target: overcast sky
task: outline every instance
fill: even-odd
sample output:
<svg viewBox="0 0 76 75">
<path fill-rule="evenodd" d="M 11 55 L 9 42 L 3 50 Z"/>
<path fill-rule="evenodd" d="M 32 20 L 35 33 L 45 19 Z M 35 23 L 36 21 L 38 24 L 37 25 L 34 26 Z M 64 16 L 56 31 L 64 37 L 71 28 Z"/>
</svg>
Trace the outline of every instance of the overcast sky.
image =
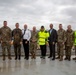
<svg viewBox="0 0 76 75">
<path fill-rule="evenodd" d="M 49 29 L 49 24 L 52 23 L 54 24 L 54 28 L 57 29 L 58 29 L 58 24 L 61 23 L 63 24 L 64 29 L 66 29 L 67 25 L 70 25 L 68 24 L 72 25 L 72 28 L 75 29 L 76 29 L 76 0 L 0 0 L 0 27 L 2 27 L 3 23 L 4 20 L 8 21 L 8 26 L 12 28 L 11 29 L 15 28 L 15 24 L 17 21 L 20 25 L 20 28 L 23 29 L 24 24 L 27 24 L 29 29 L 32 29 L 33 25 L 34 26 L 38 27 L 36 28 L 39 29 L 41 25 L 44 25 L 46 29 Z"/>
</svg>

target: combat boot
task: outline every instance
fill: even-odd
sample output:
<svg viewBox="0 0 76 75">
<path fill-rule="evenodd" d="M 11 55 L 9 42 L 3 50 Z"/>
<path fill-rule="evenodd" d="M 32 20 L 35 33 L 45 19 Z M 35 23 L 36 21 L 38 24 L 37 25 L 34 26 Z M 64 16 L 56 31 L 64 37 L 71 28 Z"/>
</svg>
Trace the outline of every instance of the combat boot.
<svg viewBox="0 0 76 75">
<path fill-rule="evenodd" d="M 76 60 L 76 56 L 75 58 L 72 59 L 75 60 Z"/>
<path fill-rule="evenodd" d="M 5 59 L 5 55 L 3 55 L 3 62 Z"/>
<path fill-rule="evenodd" d="M 63 61 L 63 56 L 60 56 L 60 57 L 59 61 Z"/>
<path fill-rule="evenodd" d="M 36 56 L 34 56 L 34 59 L 36 59 Z"/>
<path fill-rule="evenodd" d="M 10 57 L 7 59 L 11 60 L 13 58 Z"/>
<path fill-rule="evenodd" d="M 58 59 L 61 57 L 59 56 L 57 57 L 55 58 Z"/>
<path fill-rule="evenodd" d="M 71 57 L 69 56 L 68 55 L 68 60 L 71 61 Z"/>
<path fill-rule="evenodd" d="M 68 58 L 67 55 L 64 59 L 65 60 L 69 59 Z"/>
<path fill-rule="evenodd" d="M 33 53 L 31 51 L 31 59 L 33 59 Z"/>
<path fill-rule="evenodd" d="M 36 55 L 34 53 L 34 59 L 36 59 Z"/>
<path fill-rule="evenodd" d="M 8 59 L 11 60 L 12 59 L 10 54 L 9 56 L 8 54 Z"/>
<path fill-rule="evenodd" d="M 34 52 L 32 55 L 32 56 L 34 60 Z"/>
<path fill-rule="evenodd" d="M 31 55 L 31 59 L 33 59 L 33 55 Z"/>
</svg>

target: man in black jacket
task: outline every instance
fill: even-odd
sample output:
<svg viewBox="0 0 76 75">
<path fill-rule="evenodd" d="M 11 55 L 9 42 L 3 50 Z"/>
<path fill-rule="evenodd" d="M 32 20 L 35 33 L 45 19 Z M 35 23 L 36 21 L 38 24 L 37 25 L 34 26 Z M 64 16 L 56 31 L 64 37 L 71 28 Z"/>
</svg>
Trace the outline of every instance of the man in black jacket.
<svg viewBox="0 0 76 75">
<path fill-rule="evenodd" d="M 48 58 L 54 57 L 51 59 L 54 60 L 55 60 L 55 44 L 57 40 L 57 33 L 55 29 L 53 29 L 53 24 L 50 24 L 50 26 L 49 35 L 50 35 L 48 39 L 49 41 L 50 54 Z"/>
</svg>

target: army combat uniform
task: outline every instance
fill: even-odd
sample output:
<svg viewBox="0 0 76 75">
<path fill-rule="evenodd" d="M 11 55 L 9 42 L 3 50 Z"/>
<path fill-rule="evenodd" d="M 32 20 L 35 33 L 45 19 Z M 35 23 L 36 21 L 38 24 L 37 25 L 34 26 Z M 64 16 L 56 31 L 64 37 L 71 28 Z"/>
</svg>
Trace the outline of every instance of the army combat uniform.
<svg viewBox="0 0 76 75">
<path fill-rule="evenodd" d="M 71 58 L 71 51 L 73 44 L 73 30 L 69 30 L 71 31 L 67 30 L 66 32 L 66 36 L 65 49 L 65 53 L 66 57 L 65 60 L 67 60 L 67 58 L 70 62 Z"/>
<path fill-rule="evenodd" d="M 4 27 L 4 26 L 1 28 L 0 29 L 1 42 L 2 50 L 3 60 L 5 60 L 6 50 L 7 48 L 8 54 L 8 58 L 11 59 L 11 51 L 10 53 L 11 47 L 11 39 L 12 35 L 11 37 L 12 33 L 11 30 L 8 26 Z"/>
<path fill-rule="evenodd" d="M 61 62 L 63 60 L 64 50 L 64 44 L 66 40 L 65 30 L 61 29 L 62 30 L 58 30 L 57 33 L 58 37 L 57 44 L 57 50 L 58 56 Z"/>
<path fill-rule="evenodd" d="M 21 43 L 20 45 L 22 33 L 21 29 L 18 28 L 18 29 L 15 28 L 12 32 L 13 38 L 14 38 L 13 42 L 15 55 L 15 60 L 18 58 L 20 61 L 21 53 Z"/>
<path fill-rule="evenodd" d="M 31 34 L 30 44 L 30 48 L 31 58 L 33 59 L 34 58 L 35 60 L 36 56 L 37 44 L 38 37 L 37 34 L 38 36 L 37 32 L 32 31 Z"/>
</svg>

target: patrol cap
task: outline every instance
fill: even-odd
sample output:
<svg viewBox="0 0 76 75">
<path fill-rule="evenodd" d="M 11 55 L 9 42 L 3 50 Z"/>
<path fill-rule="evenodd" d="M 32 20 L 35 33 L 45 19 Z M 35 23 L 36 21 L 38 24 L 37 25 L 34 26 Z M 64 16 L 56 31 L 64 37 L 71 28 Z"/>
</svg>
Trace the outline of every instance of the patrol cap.
<svg viewBox="0 0 76 75">
<path fill-rule="evenodd" d="M 41 26 L 41 28 L 44 28 L 44 26 Z"/>
</svg>

